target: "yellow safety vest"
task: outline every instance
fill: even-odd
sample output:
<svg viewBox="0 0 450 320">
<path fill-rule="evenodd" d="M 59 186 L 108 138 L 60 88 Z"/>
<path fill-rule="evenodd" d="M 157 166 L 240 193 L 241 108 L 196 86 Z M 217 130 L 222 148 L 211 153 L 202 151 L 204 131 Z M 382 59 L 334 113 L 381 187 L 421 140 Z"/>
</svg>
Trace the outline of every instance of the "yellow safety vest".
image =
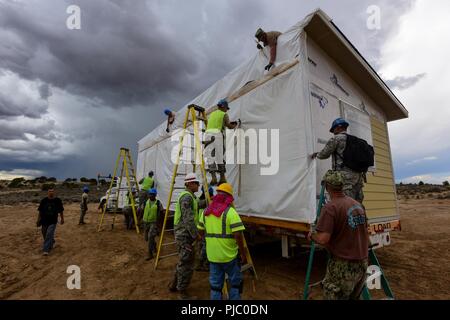
<svg viewBox="0 0 450 320">
<path fill-rule="evenodd" d="M 145 223 L 153 223 L 157 221 L 158 211 L 158 200 L 153 201 L 147 200 L 144 211 L 144 215 L 143 220 Z"/>
<path fill-rule="evenodd" d="M 226 113 L 220 110 L 215 110 L 217 111 L 212 112 L 209 117 L 208 120 L 206 132 L 213 133 L 217 133 L 222 131 L 224 127 L 223 120 Z"/>
<path fill-rule="evenodd" d="M 198 221 L 198 200 L 195 195 L 194 196 L 191 192 L 184 190 L 186 191 L 181 192 L 178 198 L 176 205 L 174 217 L 174 225 L 177 226 L 181 218 L 181 211 L 180 200 L 184 195 L 189 194 L 192 198 L 193 202 L 193 206 L 192 209 L 194 213 L 194 221 Z"/>
<path fill-rule="evenodd" d="M 142 187 L 141 189 L 145 191 L 149 190 L 152 186 L 154 182 L 153 178 L 149 177 L 145 177 L 143 183 L 142 182 Z"/>
</svg>

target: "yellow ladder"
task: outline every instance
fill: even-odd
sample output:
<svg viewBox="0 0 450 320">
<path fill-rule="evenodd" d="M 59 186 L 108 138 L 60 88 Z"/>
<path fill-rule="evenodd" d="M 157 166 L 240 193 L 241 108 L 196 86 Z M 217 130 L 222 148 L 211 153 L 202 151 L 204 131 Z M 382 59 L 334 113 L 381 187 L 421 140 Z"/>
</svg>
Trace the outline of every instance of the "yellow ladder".
<svg viewBox="0 0 450 320">
<path fill-rule="evenodd" d="M 115 205 L 113 212 L 113 217 L 111 227 L 113 230 L 117 211 L 118 212 L 119 195 L 122 188 L 122 183 L 124 172 L 127 182 L 127 186 L 128 194 L 130 195 L 131 205 L 134 220 L 136 228 L 136 231 L 139 235 L 139 228 L 137 219 L 136 208 L 136 203 L 133 194 L 133 188 L 139 195 L 139 186 L 137 181 L 133 163 L 132 160 L 129 149 L 125 148 L 121 148 L 119 154 L 117 158 L 113 175 L 107 194 L 106 203 L 103 208 L 101 218 L 98 225 L 97 232 L 101 231 L 107 209 L 108 202 L 111 195 L 112 189 L 115 181 L 117 185 L 117 191 Z M 119 178 L 117 175 L 118 169 L 121 164 L 121 169 Z"/>
<path fill-rule="evenodd" d="M 180 190 L 184 189 L 184 186 L 175 186 L 177 177 L 184 176 L 188 173 L 178 173 L 181 158 L 185 149 L 194 150 L 195 156 L 192 162 L 193 168 L 193 172 L 196 172 L 196 160 L 200 160 L 200 169 L 202 177 L 202 182 L 206 200 L 209 205 L 210 201 L 210 196 L 208 190 L 208 184 L 207 179 L 200 135 L 199 121 L 204 122 L 204 129 L 206 129 L 207 119 L 205 109 L 196 105 L 189 105 L 187 110 L 179 143 L 177 158 L 173 172 L 171 181 L 171 185 L 167 202 L 163 225 L 157 251 L 154 268 L 156 269 L 160 260 L 169 257 L 178 255 L 175 238 L 174 240 L 163 242 L 166 233 L 174 234 L 174 229 L 166 229 L 168 218 L 173 218 L 174 216 L 170 211 L 170 206 L 176 203 L 176 201 L 172 201 L 174 190 Z M 194 136 L 195 143 L 195 147 L 191 146 L 187 147 L 183 145 L 184 139 L 187 134 Z M 162 250 L 171 246 L 176 248 L 170 252 L 165 252 L 162 256 Z M 191 123 L 193 127 L 193 133 L 187 130 Z"/>
</svg>

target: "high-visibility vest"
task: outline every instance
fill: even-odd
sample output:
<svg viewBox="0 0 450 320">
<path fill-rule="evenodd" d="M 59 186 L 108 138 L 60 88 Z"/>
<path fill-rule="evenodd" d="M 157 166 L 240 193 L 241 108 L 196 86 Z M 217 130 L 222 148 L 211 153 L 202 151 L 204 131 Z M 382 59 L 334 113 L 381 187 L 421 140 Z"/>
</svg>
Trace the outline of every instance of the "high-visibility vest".
<svg viewBox="0 0 450 320">
<path fill-rule="evenodd" d="M 145 177 L 143 183 L 142 182 L 142 187 L 141 189 L 145 191 L 150 190 L 148 189 L 152 188 L 154 182 L 153 178 L 149 177 Z"/>
<path fill-rule="evenodd" d="M 238 251 L 238 246 L 234 237 L 232 230 L 244 230 L 245 228 L 239 217 L 234 224 L 227 224 L 227 216 L 230 215 L 240 217 L 233 207 L 229 206 L 222 214 L 220 218 L 212 214 L 207 216 L 201 215 L 200 217 L 199 226 L 205 229 L 206 246 L 208 259 L 212 262 L 219 263 L 226 263 L 231 261 L 237 257 Z"/>
<path fill-rule="evenodd" d="M 153 223 L 157 221 L 158 211 L 158 204 L 159 200 L 155 199 L 157 200 L 153 201 L 147 200 L 144 211 L 143 221 L 146 223 Z"/>
<path fill-rule="evenodd" d="M 215 110 L 217 111 L 212 112 L 209 117 L 208 119 L 206 132 L 213 133 L 217 133 L 222 131 L 224 127 L 223 122 L 224 117 L 226 113 L 225 112 L 220 110 Z"/>
<path fill-rule="evenodd" d="M 198 201 L 197 197 L 190 192 L 186 190 L 182 192 L 181 192 L 178 198 L 176 205 L 174 217 L 174 225 L 177 226 L 181 218 L 181 211 L 180 200 L 183 196 L 187 194 L 192 197 L 192 204 L 193 202 L 192 208 L 194 215 L 194 221 L 198 221 Z"/>
</svg>

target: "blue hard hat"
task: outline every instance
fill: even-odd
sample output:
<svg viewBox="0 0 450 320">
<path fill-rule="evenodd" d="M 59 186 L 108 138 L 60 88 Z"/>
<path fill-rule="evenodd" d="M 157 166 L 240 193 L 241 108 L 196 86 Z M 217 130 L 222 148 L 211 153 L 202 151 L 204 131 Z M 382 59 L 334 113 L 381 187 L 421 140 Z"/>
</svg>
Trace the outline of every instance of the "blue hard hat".
<svg viewBox="0 0 450 320">
<path fill-rule="evenodd" d="M 83 192 L 89 192 L 89 188 L 86 186 L 83 187 Z"/>
<path fill-rule="evenodd" d="M 212 196 L 214 194 L 214 190 L 213 187 L 209 187 L 208 190 L 209 195 Z"/>
<path fill-rule="evenodd" d="M 170 115 L 171 114 L 171 110 L 169 109 L 165 109 L 164 112 L 166 115 Z"/>
<path fill-rule="evenodd" d="M 217 106 L 221 107 L 225 107 L 225 108 L 229 109 L 228 103 L 227 99 L 223 98 L 225 99 L 221 99 L 217 104 Z"/>
<path fill-rule="evenodd" d="M 157 195 L 157 190 L 154 188 L 150 189 L 146 192 L 149 194 Z"/>
<path fill-rule="evenodd" d="M 332 124 L 332 126 L 330 130 L 331 134 L 333 132 L 336 127 L 341 126 L 348 127 L 349 125 L 349 124 L 346 120 L 342 118 L 337 118 L 339 119 L 334 120 Z"/>
</svg>

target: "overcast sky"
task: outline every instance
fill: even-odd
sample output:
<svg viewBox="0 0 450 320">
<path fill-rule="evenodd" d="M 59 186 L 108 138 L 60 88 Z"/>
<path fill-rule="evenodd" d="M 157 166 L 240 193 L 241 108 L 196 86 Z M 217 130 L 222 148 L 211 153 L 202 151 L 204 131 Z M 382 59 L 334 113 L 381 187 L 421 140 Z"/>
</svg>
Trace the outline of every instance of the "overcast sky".
<svg viewBox="0 0 450 320">
<path fill-rule="evenodd" d="M 163 110 L 167 107 L 177 110 L 255 53 L 254 32 L 260 26 L 267 30 L 286 30 L 319 6 L 327 13 L 386 81 L 410 112 L 410 118 L 389 125 L 397 181 L 414 182 L 421 180 L 440 183 L 450 179 L 450 110 L 448 103 L 450 96 L 450 68 L 447 60 L 450 55 L 450 25 L 446 16 L 450 10 L 450 1 L 444 0 L 379 0 L 305 1 L 235 0 L 222 1 L 198 0 L 183 1 L 95 0 L 0 0 L 0 177 L 47 175 L 61 179 L 111 173 L 120 146 L 130 147 L 136 160 L 137 141 L 144 136 L 164 120 Z M 81 8 L 81 30 L 68 30 L 66 8 L 73 3 Z M 381 30 L 367 29 L 368 8 L 376 4 L 381 10 Z"/>
</svg>

